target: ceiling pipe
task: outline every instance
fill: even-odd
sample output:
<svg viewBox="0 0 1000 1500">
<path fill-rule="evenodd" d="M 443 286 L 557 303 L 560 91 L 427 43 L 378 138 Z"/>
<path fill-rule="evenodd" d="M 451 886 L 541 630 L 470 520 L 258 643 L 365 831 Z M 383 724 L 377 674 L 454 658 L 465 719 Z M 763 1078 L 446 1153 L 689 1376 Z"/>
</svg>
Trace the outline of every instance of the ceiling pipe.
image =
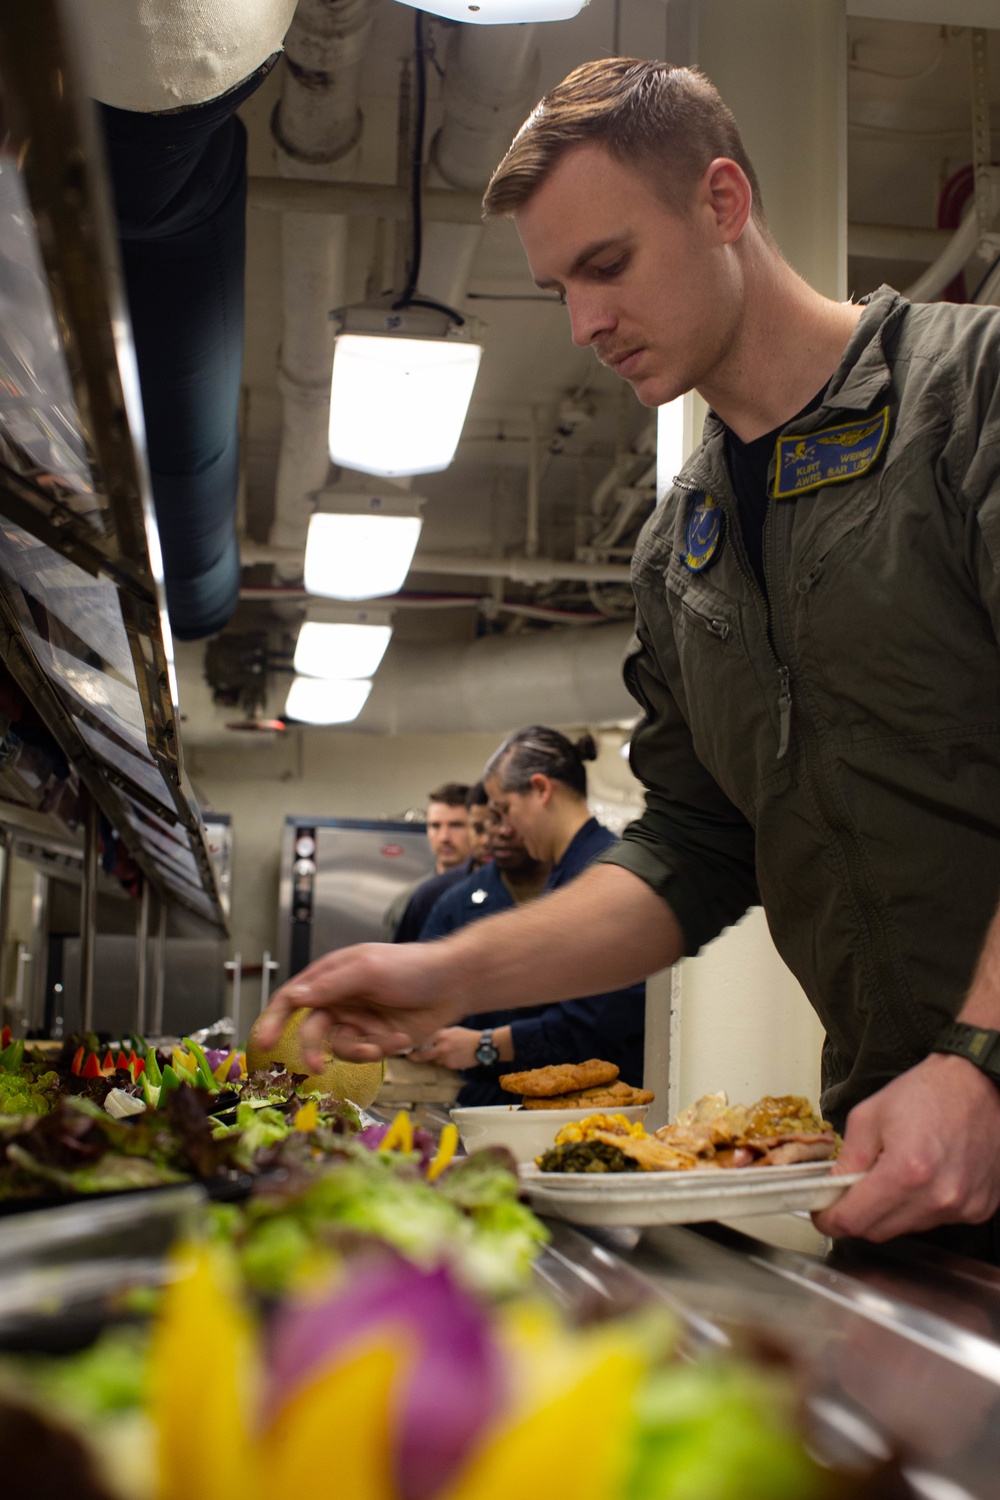
<svg viewBox="0 0 1000 1500">
<path fill-rule="evenodd" d="M 410 575 L 429 574 L 507 579 L 523 583 L 540 583 L 554 581 L 608 583 L 628 583 L 630 575 L 629 564 L 565 561 L 560 559 L 511 557 L 500 558 L 441 553 L 418 553 L 411 564 Z M 287 576 L 302 572 L 302 550 L 248 542 L 242 548 L 243 564 L 273 563 Z"/>
<path fill-rule="evenodd" d="M 848 225 L 848 253 L 853 256 L 877 259 L 894 259 L 928 263 L 934 261 L 951 241 L 954 231 L 947 229 L 927 228 L 859 222 Z"/>
<path fill-rule="evenodd" d="M 912 302 L 926 302 L 934 299 L 963 268 L 977 250 L 979 233 L 977 217 L 974 204 L 966 213 L 959 227 L 952 234 L 946 246 L 933 262 L 902 294 Z"/>
<path fill-rule="evenodd" d="M 355 726 L 360 731 L 387 733 L 493 732 L 499 736 L 529 723 L 596 724 L 635 717 L 636 705 L 624 686 L 620 665 L 632 633 L 631 625 L 602 625 L 584 629 L 556 629 L 532 634 L 491 636 L 466 645 L 439 647 L 393 642 L 375 679 L 372 692 Z"/>
<path fill-rule="evenodd" d="M 410 213 L 410 191 L 405 187 L 369 182 L 333 182 L 284 179 L 266 174 L 248 178 L 248 205 L 259 210 L 321 214 L 331 213 L 405 221 Z M 892 224 L 853 222 L 848 225 L 848 254 L 861 257 L 908 260 L 928 263 L 936 259 L 952 238 L 952 230 Z M 475 226 L 482 226 L 482 190 L 462 191 L 426 185 L 421 198 L 424 221 Z"/>
<path fill-rule="evenodd" d="M 443 120 L 430 148 L 427 176 L 428 187 L 480 198 L 492 173 L 537 96 L 539 59 L 534 26 L 483 27 L 463 24 L 452 33 L 447 51 L 443 89 Z M 426 226 L 419 289 L 422 295 L 456 308 L 464 299 L 483 232 L 481 216 L 469 225 L 436 221 Z"/>
<path fill-rule="evenodd" d="M 248 206 L 261 210 L 315 214 L 339 214 L 399 221 L 408 221 L 411 208 L 411 195 L 407 188 L 388 184 L 320 181 L 287 179 L 270 176 L 257 176 L 248 180 Z M 482 226 L 482 192 L 468 193 L 439 188 L 425 188 L 421 199 L 423 219 L 429 221 Z"/>
<path fill-rule="evenodd" d="M 277 384 L 283 395 L 283 419 L 271 540 L 279 547 L 295 547 L 299 552 L 298 572 L 316 492 L 325 485 L 329 469 L 328 447 L 329 403 L 335 328 L 328 311 L 345 303 L 347 217 L 323 212 L 284 212 L 282 223 L 283 328 Z M 373 0 L 300 0 L 286 40 L 281 96 L 271 121 L 281 178 L 324 179 L 354 151 L 361 135 L 362 119 L 358 103 L 361 69 L 373 12 Z"/>
</svg>

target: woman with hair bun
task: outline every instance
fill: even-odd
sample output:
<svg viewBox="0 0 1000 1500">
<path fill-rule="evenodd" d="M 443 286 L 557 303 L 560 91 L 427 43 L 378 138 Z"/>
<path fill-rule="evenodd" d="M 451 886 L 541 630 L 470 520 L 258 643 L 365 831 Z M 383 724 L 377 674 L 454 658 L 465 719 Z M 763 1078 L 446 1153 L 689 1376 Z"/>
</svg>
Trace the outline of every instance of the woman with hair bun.
<svg viewBox="0 0 1000 1500">
<path fill-rule="evenodd" d="M 521 841 L 531 857 L 552 867 L 545 888 L 546 894 L 572 881 L 618 839 L 592 816 L 588 808 L 586 762 L 597 758 L 597 746 L 589 733 L 574 742 L 555 729 L 535 725 L 511 734 L 488 761 L 482 778 L 493 810 Z M 646 985 L 639 983 L 626 988 L 527 1011 L 511 1011 L 509 1024 L 496 1025 L 499 1016 L 468 1017 L 490 1027 L 486 1034 L 489 1048 L 497 1053 L 489 1070 L 493 1077 L 513 1066 L 519 1071 L 557 1063 L 576 1063 L 595 1057 L 617 1064 L 622 1081 L 642 1087 Z M 467 1024 L 439 1030 L 420 1055 L 453 1067 L 468 1067 L 474 1059 L 483 1062 L 481 1034 Z M 497 1100 L 509 1098 L 494 1084 Z M 475 1102 L 490 1102 L 480 1093 Z"/>
</svg>

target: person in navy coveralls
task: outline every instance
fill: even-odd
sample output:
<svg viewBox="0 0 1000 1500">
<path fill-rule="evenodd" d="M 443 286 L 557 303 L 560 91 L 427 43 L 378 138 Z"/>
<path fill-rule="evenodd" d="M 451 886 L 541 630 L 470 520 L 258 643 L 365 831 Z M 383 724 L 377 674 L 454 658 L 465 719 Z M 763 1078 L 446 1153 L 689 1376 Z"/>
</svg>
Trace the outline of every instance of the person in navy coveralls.
<svg viewBox="0 0 1000 1500">
<path fill-rule="evenodd" d="M 551 864 L 545 893 L 571 882 L 617 839 L 591 815 L 587 803 L 586 761 L 597 758 L 594 740 L 587 734 L 574 743 L 555 729 L 532 725 L 511 735 L 492 756 L 482 776 L 493 809 L 533 858 Z M 642 1087 L 645 1008 L 645 984 L 639 983 L 617 990 L 538 1008 L 530 1014 L 519 1007 L 511 1021 L 491 1030 L 489 1046 L 497 1052 L 493 1074 L 598 1058 L 617 1064 L 622 1081 Z M 419 1052 L 420 1058 L 458 1069 L 472 1067 L 483 1047 L 480 1031 L 467 1024 L 440 1029 Z M 501 1102 L 511 1098 L 500 1091 Z"/>
</svg>

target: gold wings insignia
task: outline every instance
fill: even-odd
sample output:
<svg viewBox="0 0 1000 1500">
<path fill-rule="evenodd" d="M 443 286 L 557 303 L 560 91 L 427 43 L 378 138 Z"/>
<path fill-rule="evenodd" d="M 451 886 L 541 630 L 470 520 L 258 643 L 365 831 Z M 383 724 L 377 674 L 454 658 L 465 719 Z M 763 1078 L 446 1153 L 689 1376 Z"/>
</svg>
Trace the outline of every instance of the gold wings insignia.
<svg viewBox="0 0 1000 1500">
<path fill-rule="evenodd" d="M 817 434 L 816 441 L 822 445 L 835 445 L 843 447 L 853 447 L 880 430 L 884 419 L 880 416 L 872 422 L 858 429 L 848 428 L 822 434 Z"/>
</svg>

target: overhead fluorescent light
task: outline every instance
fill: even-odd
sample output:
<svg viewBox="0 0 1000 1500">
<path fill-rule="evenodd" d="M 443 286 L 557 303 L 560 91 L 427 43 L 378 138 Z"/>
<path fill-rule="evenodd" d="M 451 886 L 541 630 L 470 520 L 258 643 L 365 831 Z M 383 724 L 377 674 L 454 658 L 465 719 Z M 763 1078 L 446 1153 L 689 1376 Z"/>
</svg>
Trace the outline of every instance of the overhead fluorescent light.
<svg viewBox="0 0 1000 1500">
<path fill-rule="evenodd" d="M 397 593 L 405 580 L 413 558 L 422 525 L 419 499 L 364 494 L 328 496 L 323 502 L 328 508 L 310 518 L 304 564 L 304 585 L 309 594 L 345 600 L 377 598 Z"/>
<path fill-rule="evenodd" d="M 392 624 L 307 620 L 301 626 L 296 644 L 293 663 L 295 671 L 303 676 L 332 679 L 371 678 L 378 669 L 392 634 Z"/>
<path fill-rule="evenodd" d="M 472 334 L 482 326 L 478 321 L 447 307 L 415 299 L 404 304 L 389 294 L 382 299 L 339 309 L 334 315 L 341 330 L 335 341 L 331 394 L 329 441 L 331 460 L 344 467 L 391 478 L 441 471 L 452 461 L 460 437 L 483 350 Z"/>
<path fill-rule="evenodd" d="M 415 0 L 402 0 L 402 2 L 457 22 L 476 24 L 523 24 L 570 19 L 578 14 L 589 0 L 471 0 Z"/>
<path fill-rule="evenodd" d="M 372 683 L 368 680 L 328 680 L 312 677 L 300 676 L 293 679 L 285 704 L 285 717 L 311 725 L 328 725 L 351 722 L 358 717 L 371 691 Z"/>
<path fill-rule="evenodd" d="M 399 337 L 394 335 L 344 333 L 335 340 L 329 432 L 329 453 L 334 463 L 365 473 L 389 477 L 437 472 L 447 468 L 454 457 L 474 387 L 482 352 L 481 345 L 449 338 L 429 339 Z"/>
</svg>

